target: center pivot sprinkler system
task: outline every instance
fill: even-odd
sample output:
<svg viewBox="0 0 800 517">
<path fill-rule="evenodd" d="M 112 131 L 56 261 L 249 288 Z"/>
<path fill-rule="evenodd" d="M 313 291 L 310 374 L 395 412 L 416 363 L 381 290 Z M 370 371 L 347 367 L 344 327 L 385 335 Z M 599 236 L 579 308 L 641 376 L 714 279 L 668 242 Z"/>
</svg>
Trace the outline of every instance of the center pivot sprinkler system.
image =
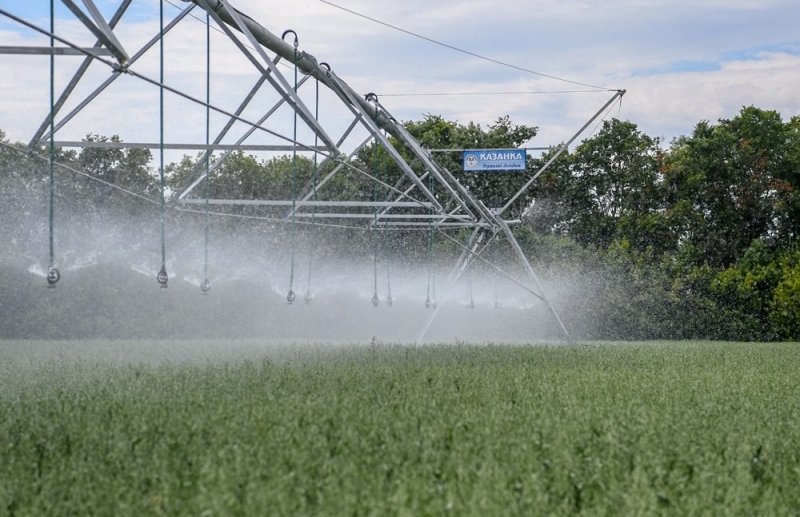
<svg viewBox="0 0 800 517">
<path fill-rule="evenodd" d="M 56 147 L 150 149 L 160 151 L 161 267 L 155 276 L 162 288 L 168 285 L 164 224 L 165 198 L 164 151 L 185 150 L 203 151 L 189 178 L 175 199 L 179 205 L 202 205 L 205 214 L 207 250 L 209 206 L 263 207 L 282 211 L 279 218 L 291 231 L 291 262 L 286 301 L 292 304 L 296 299 L 294 234 L 297 225 L 328 226 L 346 223 L 373 231 L 373 257 L 378 257 L 377 229 L 420 229 L 428 231 L 428 255 L 434 235 L 454 229 L 468 232 L 445 283 L 448 287 L 456 283 L 477 259 L 545 303 L 566 337 L 570 335 L 510 227 L 519 222 L 531 205 L 514 214 L 509 213 L 535 180 L 596 120 L 626 92 L 618 89 L 570 139 L 552 150 L 547 161 L 501 207 L 489 209 L 399 123 L 374 93 L 358 94 L 331 67 L 300 48 L 299 36 L 290 29 L 277 36 L 225 0 L 192 0 L 176 11 L 178 15 L 166 22 L 164 0 L 160 2 L 159 30 L 132 54 L 117 28 L 133 0 L 123 0 L 108 21 L 91 0 L 82 0 L 83 8 L 72 0 L 61 0 L 97 42 L 91 48 L 75 44 L 55 29 L 54 0 L 50 1 L 50 28 L 43 28 L 0 7 L 0 14 L 51 39 L 48 47 L 0 47 L 0 53 L 50 56 L 50 108 L 28 144 L 32 152 L 46 145 L 49 151 L 49 242 L 48 285 L 54 288 L 60 278 L 53 242 L 53 196 Z M 132 78 L 158 91 L 159 118 L 158 141 L 134 142 L 56 140 L 56 135 L 121 77 Z M 291 152 L 291 199 L 210 199 L 208 180 L 234 151 Z M 222 107 L 211 99 L 211 27 L 225 35 L 253 70 L 256 81 L 233 110 Z M 205 96 L 164 80 L 171 62 L 165 58 L 165 36 L 192 23 L 205 29 Z M 196 144 L 170 143 L 165 140 L 165 111 L 167 98 L 205 110 L 205 142 Z M 325 189 L 336 184 L 332 179 L 344 173 L 367 178 L 374 184 L 372 200 Z M 365 171 L 352 159 L 369 144 L 401 172 L 391 178 L 378 171 Z M 525 272 L 527 280 L 517 280 L 492 260 L 498 242 L 506 241 Z M 83 58 L 59 96 L 55 96 L 55 56 L 65 59 Z M 436 285 L 429 268 L 425 306 L 434 309 L 420 336 L 421 340 L 441 306 L 436 303 Z M 308 185 L 297 185 L 298 154 L 313 158 L 313 176 Z M 158 53 L 158 78 L 137 70 L 136 64 Z M 273 97 L 273 104 L 258 117 L 251 114 L 258 104 L 252 101 L 265 90 Z M 90 93 L 75 103 L 72 97 L 78 86 L 97 81 Z M 325 110 L 337 111 L 334 116 L 320 118 L 320 98 L 323 90 L 329 99 Z M 227 120 L 213 137 L 210 130 L 212 116 Z M 377 262 L 375 258 L 373 305 L 379 305 Z M 209 293 L 207 251 L 201 292 Z M 464 168 L 474 167 L 477 157 L 464 155 Z M 387 269 L 387 304 L 392 305 L 390 273 Z M 310 281 L 302 297 L 307 304 L 312 299 Z M 282 123 L 271 124 L 270 116 L 283 112 Z M 302 86 L 312 79 L 313 88 L 304 96 Z M 106 69 L 107 74 L 88 74 L 90 69 Z M 203 9 L 202 24 L 197 23 L 197 9 Z M 515 158 L 515 152 L 499 158 Z"/>
</svg>

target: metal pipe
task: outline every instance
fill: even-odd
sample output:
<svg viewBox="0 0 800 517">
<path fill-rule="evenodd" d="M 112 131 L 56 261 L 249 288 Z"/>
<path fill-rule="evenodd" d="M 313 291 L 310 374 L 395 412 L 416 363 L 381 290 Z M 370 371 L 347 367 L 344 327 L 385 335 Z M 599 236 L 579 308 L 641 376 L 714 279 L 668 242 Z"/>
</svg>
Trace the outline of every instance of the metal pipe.
<svg viewBox="0 0 800 517">
<path fill-rule="evenodd" d="M 191 204 L 202 204 L 206 203 L 218 205 L 266 206 L 277 206 L 279 207 L 296 205 L 298 207 L 332 207 L 336 208 L 340 207 L 345 208 L 351 207 L 362 208 L 386 207 L 390 206 L 398 208 L 419 208 L 421 203 L 412 202 L 372 201 L 324 201 L 316 200 L 312 201 L 272 200 L 248 200 L 226 199 L 204 199 L 183 199 L 179 200 L 180 203 Z M 433 207 L 430 203 L 422 203 L 422 207 L 427 208 Z M 371 216 L 374 214 L 367 214 Z"/>
<path fill-rule="evenodd" d="M 183 143 L 165 143 L 162 148 L 173 150 L 219 150 L 234 151 L 239 150 L 262 151 L 291 151 L 295 147 L 291 145 L 245 144 L 205 144 Z M 161 144 L 157 142 L 125 142 L 103 141 L 55 141 L 56 145 L 61 147 L 90 148 L 129 149 L 153 149 L 160 148 Z M 304 150 L 324 151 L 328 148 L 321 146 L 304 146 Z"/>
</svg>

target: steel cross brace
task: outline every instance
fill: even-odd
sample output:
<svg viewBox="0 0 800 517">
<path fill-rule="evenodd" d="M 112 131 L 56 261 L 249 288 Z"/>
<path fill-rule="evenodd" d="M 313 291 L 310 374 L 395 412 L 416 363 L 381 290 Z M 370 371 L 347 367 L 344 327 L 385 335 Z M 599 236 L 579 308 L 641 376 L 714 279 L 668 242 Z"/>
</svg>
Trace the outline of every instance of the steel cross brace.
<svg viewBox="0 0 800 517">
<path fill-rule="evenodd" d="M 293 108 L 304 121 L 319 137 L 333 154 L 340 154 L 335 144 L 328 134 L 319 124 L 293 88 L 280 72 L 273 60 L 268 57 L 261 44 L 256 38 L 237 10 L 230 6 L 230 2 L 219 2 L 219 9 L 212 9 L 206 0 L 195 0 L 211 14 L 220 25 L 224 25 L 220 12 L 227 14 L 234 23 L 233 25 L 239 29 L 247 38 L 271 71 L 277 82 L 271 77 L 267 77 L 273 87 L 292 104 Z M 292 55 L 289 59 L 293 64 L 297 66 L 295 55 L 300 56 L 293 46 Z M 249 54 L 243 46 L 238 43 L 237 44 L 244 53 Z"/>
<path fill-rule="evenodd" d="M 361 109 L 361 103 L 357 101 L 358 97 L 352 89 L 339 79 L 334 72 L 330 72 L 330 77 L 335 85 L 337 86 L 336 91 L 348 107 L 374 137 L 376 141 L 386 150 L 389 155 L 414 184 L 433 204 L 437 211 L 443 210 L 440 203 L 424 184 L 409 165 L 382 132 L 375 120 Z"/>
<path fill-rule="evenodd" d="M 85 5 L 94 19 L 94 23 L 72 0 L 61 0 L 75 15 L 111 52 L 121 65 L 128 61 L 128 55 L 119 41 L 114 34 L 113 31 L 100 12 L 91 0 L 82 0 Z"/>
<path fill-rule="evenodd" d="M 213 143 L 218 144 L 224 137 L 232 127 L 235 122 L 237 117 L 243 112 L 265 80 L 270 72 L 265 71 L 253 87 L 234 113 L 235 117 L 231 117 L 215 139 Z M 197 179 L 178 196 L 178 200 L 184 199 L 202 182 L 206 175 L 205 170 Z M 260 126 L 286 101 L 285 97 L 280 97 L 282 98 L 255 123 Z M 223 155 L 216 160 L 209 168 L 208 173 L 217 169 L 231 153 L 233 151 L 226 151 Z M 256 131 L 256 127 L 252 126 L 236 141 L 235 145 L 240 145 Z M 205 161 L 206 156 L 205 153 L 195 165 L 191 175 L 197 174 Z M 302 85 L 306 78 L 303 78 L 298 87 Z M 281 58 L 276 57 L 276 61 Z M 297 143 L 293 141 L 293 146 Z"/>
<path fill-rule="evenodd" d="M 79 113 L 120 76 L 123 72 L 119 69 L 115 69 L 110 76 L 85 98 L 71 111 L 55 124 L 54 132 L 57 132 L 67 123 Z M 69 96 L 86 70 L 83 65 L 78 70 L 59 100 L 62 106 Z M 150 40 L 126 63 L 126 67 L 131 66 L 159 41 L 160 33 Z M 194 7 L 194 5 L 189 5 L 174 18 L 169 24 L 164 27 L 164 34 L 173 29 Z M 43 140 L 47 140 L 50 136 L 50 132 L 46 129 L 49 124 L 49 116 L 37 133 L 42 133 L 41 137 L 32 139 L 29 146 L 33 147 Z M 97 59 L 94 56 L 87 56 L 87 60 Z M 89 63 L 85 63 L 87 68 Z"/>
<path fill-rule="evenodd" d="M 94 58 L 87 55 L 55 103 L 52 116 L 54 117 L 59 111 L 87 70 Z M 28 145 L 31 149 L 36 146 L 42 141 L 42 136 L 50 125 L 50 115 L 48 115 L 37 130 Z M 112 17 L 109 23 L 110 27 L 114 28 L 126 11 L 133 0 L 123 0 L 119 7 Z M 103 47 L 103 42 L 99 38 L 92 48 L 99 49 Z"/>
</svg>

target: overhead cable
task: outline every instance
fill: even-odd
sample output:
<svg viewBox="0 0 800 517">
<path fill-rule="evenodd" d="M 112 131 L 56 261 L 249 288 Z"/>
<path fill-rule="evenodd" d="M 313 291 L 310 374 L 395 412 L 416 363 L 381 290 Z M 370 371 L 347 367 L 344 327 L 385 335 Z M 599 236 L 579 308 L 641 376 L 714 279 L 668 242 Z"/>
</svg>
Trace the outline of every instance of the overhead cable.
<svg viewBox="0 0 800 517">
<path fill-rule="evenodd" d="M 534 75 L 599 90 L 603 90 L 614 91 L 615 89 L 589 84 L 539 72 L 463 49 L 434 39 L 411 31 L 369 16 L 334 3 L 327 0 L 318 0 L 321 2 L 330 6 L 378 24 L 437 45 L 474 57 L 506 67 Z"/>
</svg>

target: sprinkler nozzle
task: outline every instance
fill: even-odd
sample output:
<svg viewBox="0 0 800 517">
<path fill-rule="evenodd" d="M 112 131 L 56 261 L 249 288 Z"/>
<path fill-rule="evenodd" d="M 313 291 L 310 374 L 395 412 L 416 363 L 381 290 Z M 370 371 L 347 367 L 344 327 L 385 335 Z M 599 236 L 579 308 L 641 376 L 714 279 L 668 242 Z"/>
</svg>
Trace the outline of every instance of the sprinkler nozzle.
<svg viewBox="0 0 800 517">
<path fill-rule="evenodd" d="M 391 295 L 388 295 L 386 300 L 387 306 L 391 307 L 393 305 L 393 301 Z"/>
<path fill-rule="evenodd" d="M 377 307 L 379 304 L 379 299 L 377 294 L 376 292 L 373 296 L 371 301 L 372 301 L 373 306 Z"/>
<path fill-rule="evenodd" d="M 309 304 L 311 302 L 312 298 L 312 294 L 310 289 L 308 290 L 307 290 L 304 296 L 304 300 L 306 304 Z"/>
<path fill-rule="evenodd" d="M 201 283 L 200 287 L 202 294 L 207 295 L 211 288 L 211 284 L 210 281 L 207 278 Z"/>
<path fill-rule="evenodd" d="M 55 288 L 57 283 L 60 279 L 60 273 L 58 269 L 51 265 L 48 269 L 47 276 L 48 288 Z"/>
<path fill-rule="evenodd" d="M 426 308 L 430 308 L 431 306 L 431 301 L 430 297 L 427 297 L 425 301 L 425 306 Z"/>
<path fill-rule="evenodd" d="M 168 288 L 168 274 L 166 268 L 164 264 L 162 264 L 161 268 L 157 276 L 157 281 L 160 285 L 161 288 Z"/>
<path fill-rule="evenodd" d="M 295 300 L 296 296 L 294 291 L 290 288 L 287 294 L 286 299 L 288 304 L 292 304 Z"/>
</svg>

